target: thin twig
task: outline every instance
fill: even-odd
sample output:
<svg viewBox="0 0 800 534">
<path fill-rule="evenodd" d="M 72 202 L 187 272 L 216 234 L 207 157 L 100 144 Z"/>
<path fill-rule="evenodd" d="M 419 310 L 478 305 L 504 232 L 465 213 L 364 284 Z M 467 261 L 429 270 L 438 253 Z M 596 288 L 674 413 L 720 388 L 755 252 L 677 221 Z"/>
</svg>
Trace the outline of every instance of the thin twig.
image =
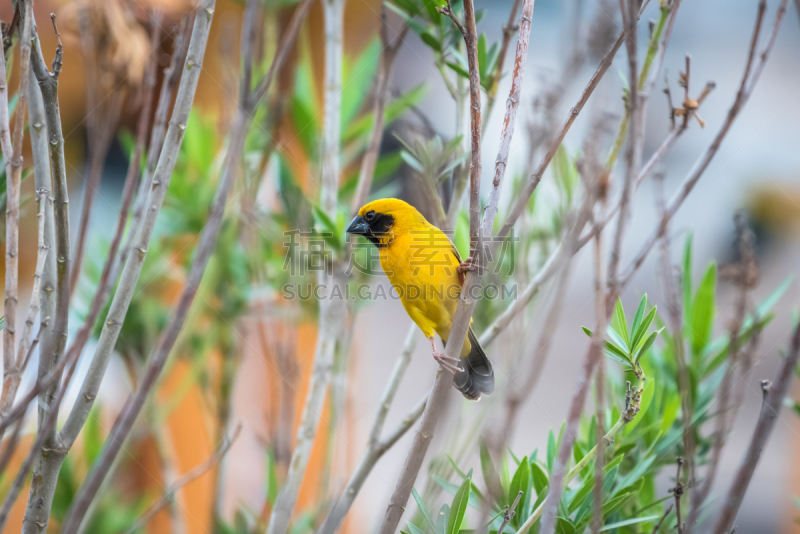
<svg viewBox="0 0 800 534">
<path fill-rule="evenodd" d="M 525 184 L 509 214 L 493 242 L 500 240 L 506 236 L 524 211 L 531 196 L 541 180 L 546 170 L 570 128 L 612 63 L 614 58 L 625 38 L 625 33 L 623 30 L 611 48 L 602 59 L 580 96 L 577 102 L 570 110 L 567 118 L 549 146 L 547 152 L 536 169 Z"/>
<path fill-rule="evenodd" d="M 594 507 L 591 524 L 593 534 L 599 533 L 603 522 L 602 506 L 605 451 L 605 441 L 602 437 L 605 433 L 605 392 L 605 369 L 604 360 L 601 356 L 596 377 L 596 390 L 597 394 L 596 409 L 596 429 L 598 456 L 595 465 L 593 496 L 593 503 Z M 596 332 L 591 342 L 598 344 L 596 350 L 601 351 L 605 339 L 607 306 L 605 289 L 606 285 L 605 273 L 603 267 L 603 241 L 601 232 L 596 232 L 594 251 L 594 279 Z"/>
<path fill-rule="evenodd" d="M 657 534 L 658 531 L 662 524 L 673 508 L 673 507 L 672 503 L 665 511 L 661 518 L 654 528 L 652 532 L 652 534 Z"/>
<path fill-rule="evenodd" d="M 765 47 L 759 55 L 758 62 L 752 70 L 749 78 L 743 77 L 739 89 L 732 105 L 728 111 L 726 118 L 712 142 L 698 159 L 681 185 L 667 204 L 664 216 L 655 230 L 648 238 L 625 272 L 620 275 L 620 283 L 623 287 L 632 277 L 642 264 L 664 230 L 669 221 L 676 213 L 710 164 L 739 114 L 741 110 L 749 100 L 772 50 L 789 0 L 782 0 L 775 17 L 772 31 Z M 760 31 L 765 2 L 760 2 L 754 37 Z M 753 38 L 744 75 L 750 72 L 750 60 L 758 43 Z"/>
<path fill-rule="evenodd" d="M 673 338 L 672 345 L 677 365 L 677 379 L 682 410 L 685 415 L 682 417 L 684 424 L 683 438 L 684 452 L 689 459 L 687 469 L 689 480 L 693 480 L 694 466 L 693 457 L 695 444 L 694 439 L 694 428 L 692 424 L 694 410 L 691 398 L 690 374 L 686 359 L 683 329 L 683 320 L 682 307 L 672 270 L 671 257 L 671 245 L 669 233 L 665 228 L 660 240 L 660 257 L 667 312 L 667 317 L 671 334 Z M 658 213 L 663 215 L 665 208 L 663 189 L 664 175 L 659 173 L 656 180 L 656 196 Z"/>
<path fill-rule="evenodd" d="M 385 109 L 389 94 L 389 80 L 394 61 L 403 43 L 410 26 L 406 23 L 394 43 L 390 42 L 388 32 L 388 16 L 386 4 L 381 3 L 381 27 L 380 34 L 382 49 L 380 65 L 376 74 L 375 87 L 375 94 L 372 113 L 373 117 L 373 124 L 366 150 L 363 156 L 358 181 L 352 203 L 351 212 L 357 213 L 368 197 L 373 179 L 375 168 L 379 155 L 385 127 Z"/>
<path fill-rule="evenodd" d="M 502 534 L 505 528 L 515 515 L 516 511 L 515 510 L 524 492 L 520 490 L 517 495 L 510 508 L 506 505 L 503 516 L 503 521 L 497 531 L 497 534 Z"/>
<path fill-rule="evenodd" d="M 787 355 L 783 361 L 773 384 L 766 380 L 762 380 L 763 402 L 757 423 L 752 435 L 749 445 L 727 494 L 722 508 L 722 512 L 713 530 L 714 534 L 726 534 L 732 527 L 764 448 L 769 439 L 789 388 L 800 354 L 800 325 L 798 323 L 792 336 Z"/>
<path fill-rule="evenodd" d="M 678 457 L 676 462 L 677 468 L 676 466 L 675 486 L 668 491 L 674 495 L 677 524 L 676 526 L 678 534 L 683 534 L 683 525 L 681 513 L 681 500 L 685 490 L 685 486 L 681 480 L 681 469 L 686 460 L 682 457 Z"/>
<path fill-rule="evenodd" d="M 484 216 L 482 227 L 480 219 L 481 127 L 480 77 L 477 56 L 477 33 L 473 0 L 464 0 L 465 21 L 462 32 L 467 50 L 469 73 L 471 152 L 469 201 L 470 231 L 470 256 L 480 265 L 482 249 L 482 234 L 489 235 L 495 219 Z M 413 485 L 420 470 L 445 401 L 453 381 L 453 374 L 440 370 L 437 375 L 417 432 L 380 526 L 379 534 L 394 534 L 409 498 Z M 477 300 L 469 293 L 481 273 L 474 271 L 469 271 L 464 282 L 450 332 L 445 354 L 451 358 L 460 355 Z M 496 208 L 487 207 L 485 214 L 496 212 Z M 497 190 L 501 184 L 497 183 L 493 185 Z"/>
<path fill-rule="evenodd" d="M 386 418 L 401 381 L 410 363 L 418 327 L 412 324 L 406 337 L 403 350 L 397 360 L 380 400 L 378 412 L 371 430 L 367 450 L 361 462 L 354 472 L 345 488 L 335 501 L 317 534 L 332 534 L 337 531 L 353 503 L 368 475 L 376 463 L 382 456 L 413 424 L 421 415 L 427 400 L 427 396 L 420 400 L 409 415 L 404 418 L 400 426 L 385 440 L 381 440 L 381 435 Z"/>
<path fill-rule="evenodd" d="M 607 307 L 613 306 L 619 291 L 619 286 L 617 277 L 625 233 L 631 215 L 630 211 L 633 194 L 633 184 L 638 174 L 641 163 L 641 152 L 644 141 L 643 119 L 645 114 L 645 108 L 639 98 L 638 79 L 636 16 L 635 18 L 636 2 L 633 0 L 619 0 L 626 34 L 626 45 L 628 61 L 629 91 L 626 102 L 626 115 L 629 120 L 624 182 L 622 189 L 617 225 L 609 255 L 609 263 L 607 275 L 607 282 L 609 289 L 609 297 L 606 302 Z"/>
<path fill-rule="evenodd" d="M 32 345 L 31 337 L 35 320 L 39 312 L 41 292 L 41 282 L 48 252 L 44 237 L 45 221 L 45 214 L 48 207 L 47 191 L 38 192 L 39 197 L 38 228 L 38 253 L 29 307 L 24 329 L 20 339 L 17 355 L 10 368 L 4 370 L 4 379 L 2 397 L 2 406 L 0 406 L 0 416 L 6 417 L 15 398 L 20 383 L 21 377 L 25 370 L 29 350 Z M 0 442 L 4 433 L 0 430 Z"/>
<path fill-rule="evenodd" d="M 164 493 L 159 499 L 150 506 L 146 512 L 141 515 L 134 524 L 127 532 L 131 534 L 138 531 L 139 528 L 147 524 L 153 516 L 174 500 L 177 491 L 198 478 L 216 466 L 223 459 L 237 439 L 242 429 L 241 423 L 234 428 L 231 435 L 225 438 L 218 448 L 204 461 L 193 468 L 174 482 Z"/>
<path fill-rule="evenodd" d="M 522 0 L 514 0 L 509 15 L 507 23 L 503 26 L 502 31 L 503 36 L 494 74 L 492 76 L 492 84 L 487 92 L 487 102 L 483 112 L 483 128 L 482 135 L 485 135 L 486 131 L 495 103 L 500 80 L 501 80 L 508 50 L 512 39 L 518 29 L 516 24 L 517 16 Z"/>
<path fill-rule="evenodd" d="M 126 242 L 112 272 L 110 279 L 116 281 L 122 268 L 125 264 L 135 236 L 138 230 L 148 193 L 151 188 L 152 181 L 163 145 L 169 111 L 172 104 L 174 90 L 178 84 L 187 52 L 192 18 L 188 15 L 182 21 L 174 41 L 174 47 L 169 66 L 165 69 L 150 135 L 146 161 L 143 174 L 139 182 L 130 228 Z"/>
<path fill-rule="evenodd" d="M 84 193 L 74 250 L 72 270 L 70 274 L 70 295 L 74 294 L 80 274 L 93 202 L 95 194 L 100 185 L 105 161 L 116 131 L 125 95 L 121 87 L 111 88 L 111 94 L 100 95 L 97 89 L 103 85 L 100 78 L 108 73 L 98 74 L 95 67 L 97 62 L 96 45 L 88 15 L 88 8 L 79 9 L 80 34 L 83 56 L 86 103 L 87 149 L 89 153 L 89 174 L 85 180 Z M 155 25 L 154 35 L 160 31 L 160 23 Z M 151 46 L 151 54 L 158 54 Z"/>
<path fill-rule="evenodd" d="M 285 534 L 288 529 L 321 420 L 322 409 L 331 376 L 337 337 L 333 330 L 341 311 L 340 303 L 330 299 L 322 299 L 319 304 L 319 325 L 312 370 L 304 407 L 286 480 L 275 501 L 266 534 Z M 322 183 L 320 189 L 320 208 L 327 213 L 336 213 L 339 184 L 341 142 L 340 137 L 344 11 L 344 0 L 325 0 L 323 4 L 325 35 L 325 96 L 324 129 L 322 145 Z M 332 270 L 323 269 L 318 274 L 318 283 L 331 287 L 337 282 Z"/>
<path fill-rule="evenodd" d="M 134 248 L 138 253 L 130 255 L 127 262 L 99 338 L 97 348 L 78 397 L 81 401 L 75 403 L 62 430 L 58 434 L 49 454 L 36 464 L 34 479 L 26 513 L 25 534 L 36 534 L 49 520 L 57 475 L 66 453 L 70 449 L 87 418 L 98 392 L 142 268 L 158 212 L 163 201 L 182 140 L 200 73 L 214 7 L 214 0 L 208 0 L 200 3 L 184 72 L 165 143 L 154 178 L 150 199 L 152 207 L 143 218 Z M 37 74 L 45 99 L 46 110 L 49 110 L 47 89 L 53 89 L 53 80 L 40 61 L 34 61 L 34 67 L 39 63 Z M 58 128 L 50 130 L 50 137 L 60 130 L 60 123 Z M 68 306 L 69 291 L 67 286 L 65 302 Z M 58 189 L 56 193 L 57 200 L 56 209 L 58 214 Z M 58 251 L 59 261 L 65 260 Z M 57 227 L 62 231 L 61 225 L 57 219 Z M 63 149 L 60 155 L 63 161 Z"/>
<path fill-rule="evenodd" d="M 27 112 L 32 27 L 33 23 L 32 0 L 26 0 L 17 3 L 16 9 L 23 11 L 19 38 L 20 48 L 20 71 L 12 146 L 9 111 L 8 88 L 5 57 L 0 58 L 0 147 L 3 153 L 6 173 L 6 192 L 5 213 L 6 219 L 5 252 L 5 274 L 3 352 L 4 373 L 2 398 L 0 400 L 0 412 L 5 412 L 11 404 L 17 387 L 9 388 L 11 380 L 18 384 L 19 378 L 13 378 L 18 371 L 14 357 L 16 346 L 16 314 L 18 301 L 19 239 L 19 221 L 20 191 L 23 162 L 22 150 L 24 129 Z"/>
<path fill-rule="evenodd" d="M 701 486 L 693 491 L 691 508 L 688 519 L 689 531 L 695 523 L 702 507 L 709 495 L 716 476 L 721 456 L 726 443 L 726 437 L 735 421 L 736 407 L 732 398 L 735 375 L 740 364 L 740 336 L 747 313 L 748 293 L 754 281 L 750 279 L 750 272 L 753 266 L 752 237 L 742 214 L 737 214 L 736 221 L 740 256 L 740 265 L 733 267 L 736 272 L 734 278 L 739 290 L 735 302 L 735 314 L 729 329 L 728 356 L 727 368 L 718 390 L 718 404 L 712 448 L 705 478 Z"/>
</svg>

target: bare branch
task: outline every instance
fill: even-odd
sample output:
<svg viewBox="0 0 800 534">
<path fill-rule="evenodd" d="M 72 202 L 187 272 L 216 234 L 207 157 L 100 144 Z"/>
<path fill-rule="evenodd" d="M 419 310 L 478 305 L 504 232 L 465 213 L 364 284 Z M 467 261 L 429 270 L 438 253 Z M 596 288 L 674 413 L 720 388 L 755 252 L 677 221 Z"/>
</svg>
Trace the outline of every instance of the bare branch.
<svg viewBox="0 0 800 534">
<path fill-rule="evenodd" d="M 119 272 L 125 264 L 135 235 L 138 230 L 144 207 L 163 145 L 168 115 L 172 102 L 173 92 L 179 81 L 182 70 L 180 66 L 184 64 L 188 46 L 192 17 L 187 16 L 182 21 L 174 41 L 174 48 L 169 67 L 165 70 L 150 136 L 144 173 L 140 180 L 128 236 L 119 258 L 110 277 L 111 280 L 118 280 Z"/>
<path fill-rule="evenodd" d="M 482 135 L 485 135 L 486 129 L 494 107 L 500 79 L 502 78 L 503 70 L 508 50 L 512 39 L 518 28 L 516 24 L 517 16 L 522 0 L 514 0 L 510 11 L 508 20 L 502 29 L 503 36 L 495 70 L 493 77 L 493 83 L 487 92 L 487 103 L 483 113 L 483 128 Z"/>
<path fill-rule="evenodd" d="M 53 64 L 57 69 L 53 74 L 49 72 L 45 63 L 37 35 L 31 55 L 31 66 L 41 90 L 48 140 L 48 152 L 53 183 L 56 274 L 55 305 L 52 318 L 53 322 L 52 334 L 45 337 L 40 348 L 38 377 L 40 381 L 49 373 L 55 362 L 61 362 L 66 342 L 69 312 L 69 275 L 71 267 L 68 194 L 64 154 L 64 146 L 57 90 L 63 50 L 60 41 Z M 41 422 L 45 415 L 43 407 L 51 405 L 57 383 L 50 383 L 40 396 L 40 405 L 39 418 L 41 431 Z"/>
<path fill-rule="evenodd" d="M 398 358 L 382 395 L 375 421 L 371 429 L 367 451 L 351 477 L 346 487 L 338 497 L 328 514 L 319 530 L 318 534 L 332 534 L 338 530 L 370 472 L 380 458 L 413 424 L 421 415 L 427 400 L 427 396 L 423 398 L 395 431 L 384 440 L 380 439 L 386 418 L 401 381 L 410 363 L 412 354 L 415 344 L 414 339 L 418 329 L 416 325 L 412 324 L 406 337 L 403 350 Z"/>
<path fill-rule="evenodd" d="M 357 185 L 352 204 L 351 211 L 355 214 L 367 200 L 373 179 L 375 167 L 378 159 L 385 126 L 385 108 L 389 95 L 388 87 L 390 75 L 394 61 L 409 29 L 408 23 L 404 26 L 394 44 L 389 41 L 388 30 L 388 17 L 386 4 L 381 2 L 381 29 L 380 33 L 382 47 L 381 62 L 376 74 L 374 103 L 372 112 L 373 118 L 373 125 L 366 150 L 363 156 Z"/>
<path fill-rule="evenodd" d="M 621 254 L 621 248 L 630 216 L 630 205 L 633 195 L 633 183 L 638 174 L 641 163 L 641 152 L 644 141 L 644 107 L 639 99 L 637 51 L 636 4 L 633 0 L 619 0 L 626 34 L 626 45 L 628 60 L 629 91 L 626 101 L 626 116 L 629 122 L 628 129 L 628 138 L 625 167 L 625 174 L 616 229 L 611 248 L 607 275 L 609 290 L 609 297 L 606 302 L 607 307 L 614 305 L 619 289 L 617 277 Z"/>
<path fill-rule="evenodd" d="M 520 490 L 517 495 L 510 508 L 506 505 L 504 512 L 503 521 L 501 525 L 497 531 L 497 534 L 502 534 L 505 528 L 515 515 L 516 514 L 515 510 L 524 492 Z"/>
<path fill-rule="evenodd" d="M 129 256 L 97 345 L 96 351 L 76 402 L 62 430 L 54 440 L 49 454 L 37 463 L 26 515 L 24 534 L 37 534 L 41 529 L 38 525 L 47 525 L 58 472 L 64 458 L 87 418 L 98 392 L 143 265 L 152 232 L 175 164 L 199 77 L 214 8 L 214 0 L 207 0 L 200 3 L 184 72 L 164 146 L 149 197 L 151 207 L 143 218 L 134 248 L 138 253 Z M 52 139 L 62 144 L 54 84 L 56 79 L 47 72 L 38 53 L 34 66 L 43 94 L 48 115 L 48 128 Z M 50 130 L 50 115 L 53 110 L 59 124 Z M 63 232 L 62 224 L 58 219 L 58 188 L 56 194 L 57 227 Z M 56 250 L 60 261 L 66 264 L 68 256 L 62 257 L 61 250 Z M 68 306 L 69 294 L 67 285 L 63 302 Z M 62 277 L 59 271 L 59 282 L 66 286 L 67 277 Z M 63 148 L 57 162 L 54 166 L 63 163 Z M 59 132 L 56 139 L 53 132 Z"/>
<path fill-rule="evenodd" d="M 5 160 L 6 180 L 6 191 L 5 282 L 4 307 L 5 327 L 3 333 L 3 359 L 4 379 L 2 398 L 0 402 L 0 413 L 6 412 L 14 397 L 20 376 L 13 377 L 20 372 L 14 358 L 16 343 L 16 331 L 18 296 L 19 244 L 19 215 L 21 178 L 23 163 L 22 151 L 24 128 L 27 110 L 31 45 L 30 47 L 33 20 L 32 7 L 32 0 L 26 0 L 15 7 L 19 10 L 23 10 L 19 39 L 20 47 L 20 70 L 13 138 L 13 146 L 11 137 L 8 90 L 5 57 L 0 58 L 0 146 Z M 16 382 L 11 393 L 11 382 Z"/>
<path fill-rule="evenodd" d="M 667 204 L 664 216 L 656 229 L 648 238 L 626 271 L 620 275 L 620 285 L 624 286 L 632 277 L 642 264 L 664 230 L 669 221 L 673 217 L 701 177 L 713 159 L 743 107 L 748 101 L 773 48 L 786 8 L 788 0 L 782 0 L 775 17 L 773 28 L 767 43 L 760 55 L 757 63 L 750 74 L 750 58 L 758 44 L 755 37 L 752 41 L 745 72 L 735 99 L 725 119 L 713 141 L 698 159 L 684 181 Z M 760 30 L 764 9 L 764 2 L 760 2 L 754 38 Z M 745 76 L 750 75 L 749 79 Z"/>
<path fill-rule="evenodd" d="M 405 463 L 379 529 L 380 534 L 393 534 L 396 530 L 427 451 L 445 400 L 453 382 L 453 374 L 439 370 L 437 376 Z M 477 33 L 473 0 L 464 0 L 465 23 L 463 32 L 469 66 L 471 151 L 469 204 L 471 257 L 480 265 L 480 254 L 482 250 L 482 234 L 480 226 L 481 126 L 480 78 L 477 55 Z M 449 336 L 450 342 L 446 345 L 445 354 L 452 358 L 460 354 L 477 300 L 469 293 L 480 273 L 469 271 L 464 282 Z M 491 231 L 494 220 L 484 216 L 483 228 Z M 493 213 L 492 208 L 487 207 L 486 213 Z M 526 4 L 533 4 L 533 0 L 526 0 Z M 499 182 L 493 187 L 500 188 Z M 520 68 L 519 77 L 524 72 Z"/>
<path fill-rule="evenodd" d="M 764 402 L 747 450 L 734 479 L 727 493 L 721 514 L 713 530 L 714 534 L 724 534 L 730 531 L 732 527 L 756 467 L 776 421 L 791 382 L 792 376 L 800 355 L 800 324 L 793 333 L 788 355 L 784 358 L 774 383 L 771 387 L 765 387 L 762 381 L 762 387 L 765 391 Z"/>
<path fill-rule="evenodd" d="M 2 397 L 0 408 L 0 416 L 5 417 L 10 409 L 18 389 L 29 351 L 32 344 L 31 337 L 35 320 L 39 312 L 41 292 L 41 282 L 48 252 L 44 239 L 45 215 L 48 205 L 47 191 L 39 191 L 38 232 L 38 252 L 33 284 L 28 312 L 23 332 L 19 342 L 19 346 L 16 359 L 10 368 L 4 368 L 4 379 Z M 2 438 L 2 432 L 0 432 L 0 441 Z"/>
<path fill-rule="evenodd" d="M 556 136 L 550 144 L 544 157 L 534 172 L 529 178 L 496 237 L 503 239 L 509 232 L 525 209 L 531 196 L 541 180 L 546 170 L 570 128 L 612 63 L 615 55 L 623 43 L 625 33 L 621 32 L 611 49 L 604 56 L 581 94 L 577 103 L 570 109 L 569 114 Z"/>
<path fill-rule="evenodd" d="M 164 493 L 161 497 L 148 508 L 127 532 L 130 534 L 137 532 L 139 528 L 147 524 L 153 516 L 174 500 L 176 492 L 198 478 L 219 464 L 235 442 L 241 432 L 242 424 L 240 423 L 234 429 L 231 435 L 225 438 L 216 450 L 204 461 L 196 466 L 173 483 Z"/>
</svg>

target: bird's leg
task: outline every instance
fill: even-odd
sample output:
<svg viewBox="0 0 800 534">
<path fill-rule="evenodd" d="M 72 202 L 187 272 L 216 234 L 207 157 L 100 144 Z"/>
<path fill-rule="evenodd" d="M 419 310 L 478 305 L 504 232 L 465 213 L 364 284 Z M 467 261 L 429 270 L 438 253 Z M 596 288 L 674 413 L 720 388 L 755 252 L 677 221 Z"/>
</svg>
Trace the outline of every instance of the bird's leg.
<svg viewBox="0 0 800 534">
<path fill-rule="evenodd" d="M 433 359 L 445 370 L 454 374 L 460 371 L 460 368 L 456 365 L 460 360 L 457 358 L 448 356 L 443 352 L 437 350 L 434 343 L 434 338 L 433 336 L 429 338 L 431 344 Z"/>
<path fill-rule="evenodd" d="M 474 259 L 471 257 L 467 257 L 463 262 L 458 265 L 457 270 L 457 274 L 464 274 L 468 271 L 477 270 L 478 266 Z"/>
</svg>

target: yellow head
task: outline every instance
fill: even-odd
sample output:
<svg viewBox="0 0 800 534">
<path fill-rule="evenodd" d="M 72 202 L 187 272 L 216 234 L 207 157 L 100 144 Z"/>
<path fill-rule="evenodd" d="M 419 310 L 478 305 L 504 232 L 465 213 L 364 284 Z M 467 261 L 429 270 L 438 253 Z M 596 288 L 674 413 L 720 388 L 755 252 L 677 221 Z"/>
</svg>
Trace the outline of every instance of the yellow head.
<svg viewBox="0 0 800 534">
<path fill-rule="evenodd" d="M 390 198 L 376 200 L 365 205 L 360 209 L 358 214 L 353 220 L 347 230 L 350 234 L 362 235 L 380 248 L 388 246 L 397 237 L 403 235 L 412 230 L 424 228 L 429 225 L 427 221 L 418 210 L 409 204 L 399 199 Z"/>
</svg>

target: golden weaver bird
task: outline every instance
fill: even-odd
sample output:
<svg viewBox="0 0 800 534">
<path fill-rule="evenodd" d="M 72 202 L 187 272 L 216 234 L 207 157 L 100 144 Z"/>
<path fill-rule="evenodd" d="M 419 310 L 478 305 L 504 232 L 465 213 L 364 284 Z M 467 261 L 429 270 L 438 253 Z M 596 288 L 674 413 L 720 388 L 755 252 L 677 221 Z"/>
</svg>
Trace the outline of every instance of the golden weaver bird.
<svg viewBox="0 0 800 534">
<path fill-rule="evenodd" d="M 463 263 L 451 240 L 438 228 L 430 224 L 416 208 L 399 199 L 380 199 L 364 205 L 348 227 L 347 233 L 361 235 L 378 247 L 381 266 L 399 295 L 407 313 L 430 341 L 433 358 L 446 370 L 454 373 L 454 386 L 469 400 L 479 400 L 482 394 L 490 395 L 494 389 L 494 376 L 491 364 L 470 326 L 459 358 L 450 357 L 437 350 L 434 343 L 434 333 L 447 343 L 466 271 L 475 268 L 471 258 Z"/>
</svg>

